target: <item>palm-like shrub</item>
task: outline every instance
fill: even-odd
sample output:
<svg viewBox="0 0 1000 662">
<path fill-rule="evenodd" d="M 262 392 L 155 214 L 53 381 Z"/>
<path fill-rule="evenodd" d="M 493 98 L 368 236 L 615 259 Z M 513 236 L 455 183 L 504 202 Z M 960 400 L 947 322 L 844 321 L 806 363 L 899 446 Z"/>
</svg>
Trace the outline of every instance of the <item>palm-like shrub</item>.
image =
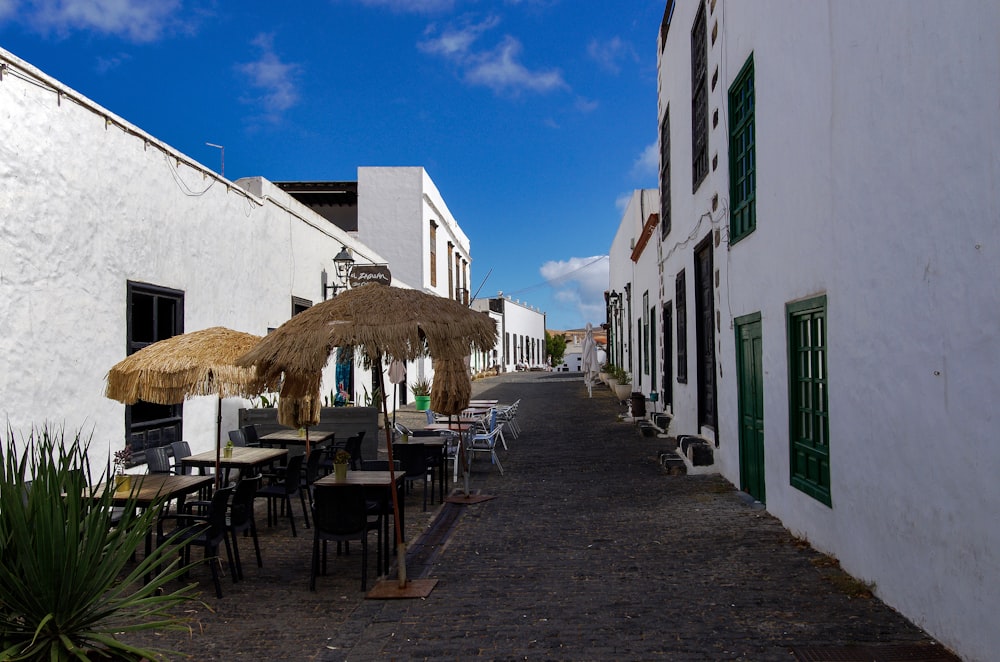
<svg viewBox="0 0 1000 662">
<path fill-rule="evenodd" d="M 131 501 L 113 510 L 113 484 L 92 497 L 87 487 L 108 478 L 106 473 L 93 481 L 87 459 L 89 441 L 83 441 L 79 433 L 68 439 L 63 430 L 33 429 L 28 438 L 18 442 L 8 426 L 0 464 L 0 660 L 150 660 L 163 651 L 134 647 L 117 639 L 120 634 L 147 629 L 186 629 L 185 621 L 170 614 L 171 608 L 193 597 L 195 584 L 165 593 L 164 585 L 182 575 L 175 541 L 157 548 L 139 563 L 132 562 L 133 554 L 154 526 L 159 513 L 157 506 L 139 511 Z M 153 578 L 147 583 L 142 580 L 148 572 Z"/>
</svg>

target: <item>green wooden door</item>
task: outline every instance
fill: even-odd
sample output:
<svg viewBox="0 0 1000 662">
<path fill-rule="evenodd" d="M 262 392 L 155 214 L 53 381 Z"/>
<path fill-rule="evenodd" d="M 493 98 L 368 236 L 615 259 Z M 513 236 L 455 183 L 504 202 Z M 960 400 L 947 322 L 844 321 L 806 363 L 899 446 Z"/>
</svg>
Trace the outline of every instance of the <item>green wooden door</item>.
<svg viewBox="0 0 1000 662">
<path fill-rule="evenodd" d="M 740 488 L 762 503 L 766 503 L 764 459 L 763 390 L 762 349 L 762 333 L 759 313 L 736 319 L 738 391 L 740 470 Z"/>
</svg>

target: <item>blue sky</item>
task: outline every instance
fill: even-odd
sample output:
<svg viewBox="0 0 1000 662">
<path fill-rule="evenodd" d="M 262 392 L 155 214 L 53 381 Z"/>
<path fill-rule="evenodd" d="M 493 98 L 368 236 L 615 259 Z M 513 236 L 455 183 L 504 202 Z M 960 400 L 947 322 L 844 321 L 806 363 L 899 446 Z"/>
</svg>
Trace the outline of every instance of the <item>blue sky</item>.
<svg viewBox="0 0 1000 662">
<path fill-rule="evenodd" d="M 291 2 L 156 0 L 0 0 L 0 45 L 161 140 L 217 171 L 221 153 L 206 142 L 225 146 L 225 177 L 262 176 L 270 180 L 355 180 L 357 166 L 424 166 L 472 243 L 472 285 L 484 297 L 501 291 L 546 312 L 548 328 L 565 329 L 603 321 L 603 291 L 608 284 L 606 255 L 631 190 L 656 186 L 656 41 L 664 0 L 295 0 Z"/>
</svg>

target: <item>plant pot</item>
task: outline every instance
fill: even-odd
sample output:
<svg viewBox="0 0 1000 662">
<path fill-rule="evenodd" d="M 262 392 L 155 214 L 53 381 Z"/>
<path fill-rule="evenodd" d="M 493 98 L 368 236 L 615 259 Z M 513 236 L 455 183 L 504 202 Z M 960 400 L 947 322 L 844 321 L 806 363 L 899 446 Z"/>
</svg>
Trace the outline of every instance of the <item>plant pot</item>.
<svg viewBox="0 0 1000 662">
<path fill-rule="evenodd" d="M 430 395 L 414 395 L 415 407 L 417 411 L 427 411 L 430 407 Z"/>
<path fill-rule="evenodd" d="M 336 481 L 345 481 L 347 477 L 348 464 L 333 464 L 334 472 L 334 477 Z"/>
<path fill-rule="evenodd" d="M 114 475 L 115 487 L 115 492 L 131 492 L 131 476 L 127 474 Z"/>
<path fill-rule="evenodd" d="M 224 458 L 231 458 L 233 453 L 233 447 L 231 446 L 227 446 L 223 448 L 223 452 L 222 454 Z"/>
<path fill-rule="evenodd" d="M 628 400 L 631 396 L 632 391 L 631 388 L 631 384 L 615 384 L 614 389 L 617 399 L 620 401 Z"/>
</svg>

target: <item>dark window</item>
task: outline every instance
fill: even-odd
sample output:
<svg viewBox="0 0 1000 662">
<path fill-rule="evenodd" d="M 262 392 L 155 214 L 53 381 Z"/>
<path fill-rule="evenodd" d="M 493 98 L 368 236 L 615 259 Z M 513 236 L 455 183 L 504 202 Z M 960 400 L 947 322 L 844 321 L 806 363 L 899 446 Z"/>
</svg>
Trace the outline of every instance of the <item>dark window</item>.
<svg viewBox="0 0 1000 662">
<path fill-rule="evenodd" d="M 447 244 L 448 256 L 447 262 L 448 276 L 448 297 L 451 298 L 455 296 L 455 287 L 454 283 L 455 276 L 455 272 L 452 265 L 451 257 L 453 253 L 454 247 L 453 243 L 449 241 Z M 456 265 L 458 256 L 456 254 L 455 259 Z"/>
<path fill-rule="evenodd" d="M 291 302 L 292 306 L 291 315 L 293 317 L 299 313 L 306 310 L 312 306 L 312 302 L 309 300 L 293 296 Z"/>
<path fill-rule="evenodd" d="M 660 129 L 660 176 L 659 183 L 660 205 L 661 240 L 667 237 L 671 229 L 671 184 L 670 161 L 670 112 L 668 107 L 664 113 Z"/>
<path fill-rule="evenodd" d="M 667 301 L 663 306 L 663 360 L 661 386 L 661 398 L 664 405 L 668 404 L 672 404 L 672 391 L 673 369 L 672 353 L 673 345 L 673 324 L 672 307 L 671 302 Z"/>
<path fill-rule="evenodd" d="M 826 319 L 827 313 L 826 296 L 820 296 L 786 305 L 789 360 L 789 392 L 791 475 L 791 485 L 827 505 L 831 506 L 828 400 L 826 354 L 827 342 Z"/>
<path fill-rule="evenodd" d="M 660 53 L 664 50 L 666 40 L 669 30 L 675 5 L 675 0 L 667 0 L 660 28 Z"/>
<path fill-rule="evenodd" d="M 752 55 L 729 90 L 730 125 L 729 132 L 730 194 L 731 204 L 730 231 L 731 244 L 755 230 L 756 225 L 755 202 L 756 175 L 755 168 L 755 133 L 754 66 Z"/>
<path fill-rule="evenodd" d="M 693 184 L 692 191 L 696 191 L 708 172 L 709 163 L 708 154 L 708 93 L 707 70 L 707 46 L 706 35 L 707 25 L 705 5 L 703 1 L 699 7 L 691 32 L 691 73 L 692 95 L 692 166 Z"/>
<path fill-rule="evenodd" d="M 677 378 L 677 383 L 687 383 L 687 341 L 686 318 L 686 282 L 685 273 L 683 270 L 677 274 L 675 281 L 675 300 L 677 338 L 676 336 Z"/>
<path fill-rule="evenodd" d="M 127 282 L 127 344 L 126 351 L 129 355 L 152 343 L 183 333 L 184 303 L 184 292 L 141 283 Z M 144 461 L 145 448 L 167 445 L 182 438 L 182 404 L 164 405 L 140 401 L 125 408 L 125 422 L 126 438 L 133 451 L 133 460 L 139 463 Z"/>
<path fill-rule="evenodd" d="M 695 266 L 694 275 L 696 340 L 697 352 L 696 363 L 699 425 L 716 427 L 716 392 L 715 369 L 716 362 L 714 333 L 715 327 L 715 319 L 713 277 L 713 261 L 711 241 L 711 234 L 695 248 Z"/>
<path fill-rule="evenodd" d="M 436 248 L 436 238 L 437 224 L 432 220 L 430 223 L 429 239 L 430 275 L 430 283 L 431 287 L 436 287 L 437 283 L 437 271 Z"/>
</svg>

